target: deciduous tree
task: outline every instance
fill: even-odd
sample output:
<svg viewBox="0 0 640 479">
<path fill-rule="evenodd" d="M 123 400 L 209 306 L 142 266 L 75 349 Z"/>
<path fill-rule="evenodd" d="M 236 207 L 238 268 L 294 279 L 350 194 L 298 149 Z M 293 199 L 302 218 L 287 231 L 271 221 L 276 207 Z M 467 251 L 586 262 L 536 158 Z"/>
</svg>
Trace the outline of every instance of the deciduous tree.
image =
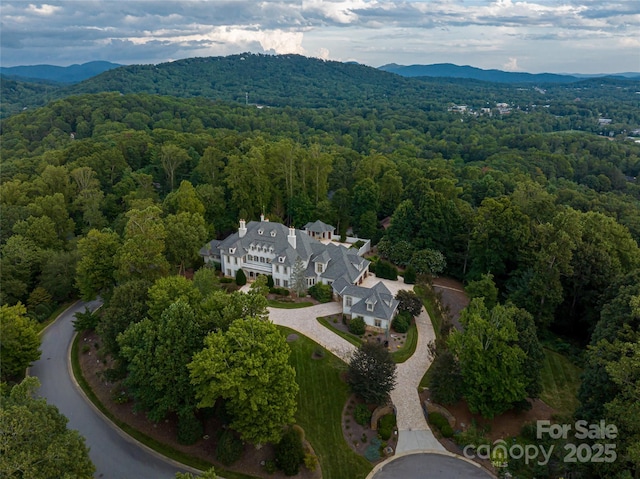
<svg viewBox="0 0 640 479">
<path fill-rule="evenodd" d="M 464 395 L 471 411 L 480 414 L 484 417 L 491 418 L 509 409 L 516 403 L 526 398 L 526 387 L 528 383 L 524 373 L 523 364 L 527 356 L 517 343 L 518 336 L 515 322 L 509 310 L 499 305 L 489 312 L 481 299 L 476 298 L 463 310 L 460 320 L 464 327 L 463 331 L 453 331 L 449 337 L 448 344 L 459 364 L 464 383 Z"/>
<path fill-rule="evenodd" d="M 108 229 L 100 231 L 93 229 L 88 232 L 87 237 L 79 239 L 77 248 L 80 256 L 76 270 L 76 283 L 84 300 L 90 300 L 101 294 L 108 293 L 115 284 L 115 270 L 114 257 L 121 245 L 118 234 Z"/>
<path fill-rule="evenodd" d="M 39 359 L 41 354 L 40 349 L 40 339 L 34 324 L 30 318 L 26 316 L 26 307 L 19 303 L 13 306 L 4 305 L 0 307 L 0 376 L 3 381 L 20 377 L 31 363 Z"/>
<path fill-rule="evenodd" d="M 90 459 L 84 440 L 77 431 L 66 429 L 67 418 L 62 415 L 55 406 L 47 404 L 44 399 L 35 399 L 35 394 L 40 385 L 36 377 L 28 377 L 12 388 L 8 396 L 3 398 L 0 410 L 0 476 L 5 477 L 27 477 L 35 479 L 64 478 L 90 478 L 96 470 Z"/>
<path fill-rule="evenodd" d="M 184 409 L 193 409 L 196 403 L 194 390 L 190 382 L 187 366 L 194 354 L 201 349 L 204 332 L 198 315 L 188 303 L 182 300 L 178 300 L 165 309 L 159 318 L 154 319 L 146 318 L 129 326 L 118 338 L 120 354 L 127 362 L 128 375 L 124 382 L 135 399 L 136 409 L 145 411 L 152 421 L 160 421 L 170 412 L 179 412 Z"/>
<path fill-rule="evenodd" d="M 161 218 L 161 210 L 156 206 L 149 206 L 142 210 L 133 209 L 126 213 L 127 221 L 124 236 L 124 243 L 120 248 L 116 257 L 117 271 L 118 276 L 121 281 L 132 279 L 143 279 L 154 280 L 165 275 L 168 270 L 168 264 L 164 255 L 165 249 L 166 231 Z"/>
<path fill-rule="evenodd" d="M 212 407 L 219 397 L 227 401 L 227 409 L 233 418 L 230 425 L 245 440 L 254 444 L 274 443 L 279 441 L 283 432 L 283 426 L 293 423 L 298 389 L 295 379 L 295 371 L 289 363 L 290 351 L 284 337 L 273 323 L 253 318 L 245 318 L 234 321 L 226 332 L 219 331 L 206 336 L 204 349 L 195 355 L 189 367 L 200 407 Z"/>
</svg>

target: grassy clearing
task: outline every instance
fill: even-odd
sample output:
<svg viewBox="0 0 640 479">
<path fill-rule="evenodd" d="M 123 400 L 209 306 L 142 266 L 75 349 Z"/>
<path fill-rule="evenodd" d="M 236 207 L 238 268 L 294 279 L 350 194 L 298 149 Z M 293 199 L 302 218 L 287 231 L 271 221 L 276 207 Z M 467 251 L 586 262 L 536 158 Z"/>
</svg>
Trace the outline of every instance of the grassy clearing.
<svg viewBox="0 0 640 479">
<path fill-rule="evenodd" d="M 337 328 L 326 318 L 317 318 L 318 321 L 324 326 L 329 329 L 336 334 L 349 342 L 355 346 L 359 348 L 362 343 L 362 339 L 350 333 L 341 330 Z"/>
<path fill-rule="evenodd" d="M 436 338 L 440 338 L 442 327 L 444 320 L 440 311 L 436 304 L 435 294 L 434 294 L 432 289 L 428 286 L 420 285 L 414 285 L 414 291 L 421 300 L 430 318 L 435 332 Z"/>
<path fill-rule="evenodd" d="M 437 339 L 441 338 L 442 326 L 444 322 L 444 319 L 440 310 L 435 303 L 435 295 L 432 290 L 428 286 L 420 285 L 414 285 L 414 291 L 420 298 L 430 318 Z M 420 381 L 419 388 L 424 388 L 428 387 L 430 379 L 430 367 L 425 373 Z"/>
<path fill-rule="evenodd" d="M 564 356 L 547 348 L 544 349 L 545 357 L 541 377 L 543 389 L 540 398 L 547 404 L 557 410 L 559 415 L 564 416 L 571 416 L 579 404 L 577 394 L 580 383 L 580 375 L 583 371 Z"/>
<path fill-rule="evenodd" d="M 208 462 L 176 450 L 167 445 L 147 436 L 134 428 L 116 418 L 100 401 L 84 378 L 82 374 L 78 357 L 78 348 L 80 335 L 76 335 L 72 344 L 71 359 L 72 371 L 77 382 L 90 401 L 112 422 L 119 428 L 144 445 L 169 458 L 186 465 L 197 469 L 204 470 L 209 469 L 213 464 Z M 227 479 L 255 479 L 255 477 L 235 472 L 225 470 L 216 465 L 215 468 L 217 472 Z"/>
<path fill-rule="evenodd" d="M 406 340 L 400 349 L 391 353 L 391 355 L 395 363 L 402 363 L 409 359 L 415 352 L 417 346 L 418 338 L 417 326 L 414 321 L 407 332 Z"/>
<path fill-rule="evenodd" d="M 294 309 L 305 308 L 310 306 L 314 306 L 312 302 L 289 302 L 274 300 L 268 300 L 268 306 L 270 307 L 282 309 Z"/>
<path fill-rule="evenodd" d="M 372 468 L 368 461 L 354 452 L 345 441 L 342 431 L 341 420 L 342 410 L 349 396 L 348 386 L 339 378 L 345 367 L 343 362 L 325 349 L 323 359 L 312 359 L 313 352 L 321 348 L 318 344 L 306 337 L 297 333 L 299 338 L 289 344 L 292 352 L 290 360 L 296 370 L 298 383 L 300 387 L 296 420 L 305 431 L 307 439 L 311 442 L 320 462 L 324 479 L 364 479 Z M 281 327 L 284 335 L 295 333 L 292 329 Z"/>
</svg>

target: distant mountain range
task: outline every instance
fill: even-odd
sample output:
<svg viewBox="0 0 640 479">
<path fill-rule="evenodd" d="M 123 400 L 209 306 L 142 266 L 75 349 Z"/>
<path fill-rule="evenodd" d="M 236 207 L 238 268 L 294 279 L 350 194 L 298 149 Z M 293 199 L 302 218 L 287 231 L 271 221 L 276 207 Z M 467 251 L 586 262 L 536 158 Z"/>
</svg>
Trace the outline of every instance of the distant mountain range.
<svg viewBox="0 0 640 479">
<path fill-rule="evenodd" d="M 406 66 L 393 63 L 378 67 L 379 70 L 397 74 L 404 77 L 428 77 L 470 79 L 499 83 L 570 83 L 590 78 L 607 77 L 634 79 L 640 79 L 640 72 L 629 72 L 613 74 L 560 74 L 546 73 L 534 74 L 523 72 L 510 72 L 494 69 L 486 70 L 470 66 L 461 66 L 449 63 L 422 65 L 412 65 Z M 40 83 L 49 82 L 68 84 L 78 83 L 98 75 L 102 73 L 123 66 L 118 64 L 105 61 L 94 61 L 82 64 L 76 64 L 65 67 L 50 65 L 40 65 L 5 67 L 0 67 L 0 74 L 10 79 Z M 347 64 L 358 64 L 355 62 L 347 62 Z"/>
<path fill-rule="evenodd" d="M 601 77 L 610 77 L 640 79 L 640 73 L 629 72 L 611 75 L 561 74 L 544 73 L 536 74 L 521 72 L 507 72 L 495 69 L 487 70 L 469 66 L 461 66 L 448 63 L 425 65 L 413 65 L 405 66 L 392 63 L 378 67 L 379 69 L 406 77 L 439 77 L 472 79 L 500 83 L 569 83 L 579 81 L 586 78 Z"/>
<path fill-rule="evenodd" d="M 121 66 L 122 65 L 104 61 L 93 61 L 82 64 L 76 64 L 65 67 L 50 65 L 17 66 L 11 67 L 0 67 L 0 73 L 8 78 L 26 81 L 45 81 L 72 84 L 80 82 L 104 72 Z"/>
<path fill-rule="evenodd" d="M 604 95 L 617 95 L 625 101 L 638 99 L 635 92 L 640 91 L 640 78 L 579 78 L 567 75 L 537 75 L 496 72 L 508 76 L 490 80 L 485 76 L 480 79 L 461 75 L 460 69 L 480 72 L 484 70 L 449 65 L 437 75 L 410 78 L 394 72 L 359 64 L 330 61 L 296 55 L 270 55 L 245 53 L 223 57 L 191 58 L 153 65 L 135 65 L 121 66 L 106 62 L 96 62 L 68 67 L 37 66 L 4 68 L 0 85 L 0 119 L 44 104 L 51 101 L 76 95 L 105 93 L 162 95 L 183 98 L 198 98 L 260 106 L 304 108 L 417 108 L 427 111 L 441 111 L 451 104 L 479 106 L 500 102 L 524 105 L 543 102 L 547 104 L 557 101 L 574 101 L 578 95 L 584 101 Z M 78 81 L 83 75 L 89 78 Z"/>
</svg>

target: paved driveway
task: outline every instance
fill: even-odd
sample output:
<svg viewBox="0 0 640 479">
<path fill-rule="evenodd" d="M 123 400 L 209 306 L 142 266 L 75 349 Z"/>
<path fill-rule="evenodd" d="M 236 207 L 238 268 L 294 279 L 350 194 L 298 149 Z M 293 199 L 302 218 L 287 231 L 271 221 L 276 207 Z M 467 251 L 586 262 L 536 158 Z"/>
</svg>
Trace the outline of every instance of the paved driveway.
<svg viewBox="0 0 640 479">
<path fill-rule="evenodd" d="M 38 377 L 41 383 L 39 394 L 47 399 L 50 404 L 54 404 L 69 420 L 68 426 L 79 431 L 90 448 L 90 456 L 97 469 L 95 476 L 113 479 L 150 478 L 168 479 L 175 477 L 176 470 L 184 472 L 184 468 L 152 452 L 116 428 L 94 409 L 73 381 L 69 361 L 69 350 L 74 333 L 72 322 L 74 313 L 85 310 L 85 304 L 94 310 L 100 303 L 95 301 L 88 303 L 78 302 L 64 312 L 43 334 L 41 348 L 42 352 L 41 359 L 30 368 L 29 375 Z"/>
<path fill-rule="evenodd" d="M 432 453 L 419 453 L 395 457 L 375 468 L 368 477 L 374 479 L 494 479 L 493 475 L 475 463 L 461 459 L 450 454 Z"/>
<path fill-rule="evenodd" d="M 434 436 L 429 427 L 424 415 L 417 389 L 421 379 L 431 363 L 427 346 L 429 342 L 436 338 L 428 313 L 423 309 L 421 314 L 416 318 L 418 333 L 418 343 L 414 355 L 405 362 L 398 365 L 397 372 L 397 384 L 391 394 L 391 398 L 396 409 L 397 422 L 399 434 L 396 453 L 401 453 L 414 450 L 444 450 L 444 448 Z M 309 337 L 347 362 L 351 354 L 356 348 L 350 343 L 320 324 L 315 318 L 341 312 L 341 304 L 332 302 L 301 309 L 289 309 L 269 308 L 269 317 L 276 324 L 289 327 Z M 411 286 L 398 281 L 383 280 L 370 275 L 362 286 L 370 287 L 381 281 L 385 284 L 394 296 L 400 289 L 411 289 Z"/>
</svg>

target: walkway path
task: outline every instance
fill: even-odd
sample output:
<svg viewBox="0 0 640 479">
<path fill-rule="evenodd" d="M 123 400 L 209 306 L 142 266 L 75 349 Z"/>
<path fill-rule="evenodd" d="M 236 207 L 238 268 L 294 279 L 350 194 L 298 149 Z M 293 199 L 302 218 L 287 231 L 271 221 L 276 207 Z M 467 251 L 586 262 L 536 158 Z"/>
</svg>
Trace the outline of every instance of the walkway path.
<svg viewBox="0 0 640 479">
<path fill-rule="evenodd" d="M 429 317 L 424 309 L 416 319 L 418 334 L 418 341 L 415 354 L 405 362 L 398 365 L 397 372 L 397 384 L 391 394 L 391 398 L 396 409 L 397 422 L 399 434 L 396 454 L 416 450 L 445 450 L 431 431 L 425 419 L 417 389 L 421 379 L 431 363 L 427 344 L 436 337 Z M 342 312 L 340 303 L 331 302 L 301 309 L 287 309 L 269 308 L 269 317 L 276 324 L 289 327 L 310 338 L 348 363 L 351 354 L 356 350 L 355 346 L 319 323 L 316 318 Z M 407 286 L 397 281 L 381 280 L 394 295 L 401 289 L 407 289 Z M 381 279 L 369 277 L 364 286 L 371 286 Z"/>
</svg>

